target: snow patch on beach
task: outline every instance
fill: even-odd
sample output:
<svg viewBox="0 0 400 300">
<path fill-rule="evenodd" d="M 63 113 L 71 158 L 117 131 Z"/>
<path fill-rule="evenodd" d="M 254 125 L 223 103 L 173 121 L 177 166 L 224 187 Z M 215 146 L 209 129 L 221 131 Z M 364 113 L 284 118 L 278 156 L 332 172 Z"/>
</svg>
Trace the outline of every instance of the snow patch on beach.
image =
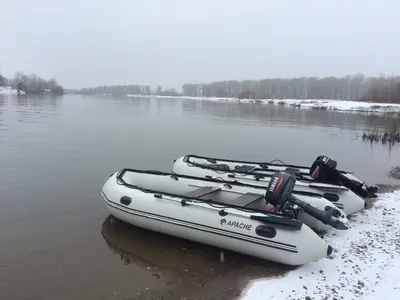
<svg viewBox="0 0 400 300">
<path fill-rule="evenodd" d="M 252 282 L 242 294 L 241 300 L 278 299 L 400 299 L 400 191 L 380 195 L 372 208 L 359 213 L 351 218 L 349 225 L 352 227 L 345 231 L 333 230 L 326 234 L 324 239 L 335 249 L 330 258 L 325 258 L 313 263 L 302 266 L 280 277 L 271 279 L 262 279 Z"/>
<path fill-rule="evenodd" d="M 366 112 L 386 113 L 387 112 L 400 112 L 400 104 L 382 103 L 361 102 L 355 101 L 333 100 L 301 100 L 287 99 L 285 100 L 268 100 L 267 103 L 273 104 L 284 105 L 288 105 L 294 107 L 298 107 L 314 109 L 321 109 L 345 111 Z"/>
<path fill-rule="evenodd" d="M 16 94 L 14 95 L 18 94 L 18 91 L 9 86 L 5 86 L 7 87 L 0 87 L 0 94 Z M 21 91 L 20 94 L 25 94 L 25 92 Z"/>
</svg>

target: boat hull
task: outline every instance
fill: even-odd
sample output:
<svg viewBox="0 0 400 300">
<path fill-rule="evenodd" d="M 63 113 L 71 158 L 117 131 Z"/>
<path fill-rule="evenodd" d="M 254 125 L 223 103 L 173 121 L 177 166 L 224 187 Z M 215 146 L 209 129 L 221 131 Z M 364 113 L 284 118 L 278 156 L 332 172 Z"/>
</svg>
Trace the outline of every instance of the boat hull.
<svg viewBox="0 0 400 300">
<path fill-rule="evenodd" d="M 217 208 L 204 203 L 192 203 L 182 206 L 182 199 L 174 197 L 168 197 L 164 195 L 160 198 L 151 193 L 145 192 L 122 185 L 117 182 L 116 174 L 113 174 L 104 184 L 101 194 L 108 211 L 115 217 L 135 226 L 193 241 L 284 264 L 291 265 L 300 265 L 315 261 L 330 254 L 333 249 L 310 228 L 304 224 L 297 230 L 278 228 L 261 221 L 250 219 L 250 215 L 261 215 L 261 214 L 245 212 L 231 208 L 224 209 L 225 215 L 220 216 L 221 208 Z M 162 181 L 173 183 L 175 179 L 168 177 L 153 179 L 158 181 L 157 185 Z M 120 199 L 125 196 L 133 200 L 128 204 L 123 204 Z M 141 173 L 137 180 L 142 182 L 147 179 Z M 259 234 L 262 228 L 266 233 L 270 238 Z"/>
</svg>

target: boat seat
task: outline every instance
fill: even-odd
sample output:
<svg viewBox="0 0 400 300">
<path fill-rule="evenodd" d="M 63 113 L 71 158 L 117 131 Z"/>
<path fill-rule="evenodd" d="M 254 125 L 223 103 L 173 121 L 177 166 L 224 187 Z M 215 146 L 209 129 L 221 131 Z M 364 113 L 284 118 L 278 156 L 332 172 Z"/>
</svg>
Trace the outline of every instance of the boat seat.
<svg viewBox="0 0 400 300">
<path fill-rule="evenodd" d="M 199 188 L 190 192 L 184 194 L 184 196 L 192 198 L 198 198 L 209 194 L 217 191 L 221 190 L 221 188 L 213 187 L 203 187 Z"/>
<path fill-rule="evenodd" d="M 249 172 L 255 169 L 256 168 L 255 166 L 247 165 L 241 165 L 239 166 L 235 166 L 235 171 L 244 172 Z"/>
<path fill-rule="evenodd" d="M 248 206 L 254 202 L 260 200 L 260 199 L 264 199 L 264 195 L 262 194 L 251 193 L 247 193 L 240 196 L 229 201 L 229 204 L 244 207 Z"/>
</svg>

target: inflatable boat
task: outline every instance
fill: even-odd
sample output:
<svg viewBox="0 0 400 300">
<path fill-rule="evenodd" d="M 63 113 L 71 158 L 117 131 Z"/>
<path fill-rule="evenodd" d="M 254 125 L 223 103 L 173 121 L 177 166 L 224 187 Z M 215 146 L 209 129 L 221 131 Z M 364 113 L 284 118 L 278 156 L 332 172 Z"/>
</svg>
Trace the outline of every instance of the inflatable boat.
<svg viewBox="0 0 400 300">
<path fill-rule="evenodd" d="M 294 176 L 283 173 L 275 173 L 266 195 L 253 193 L 241 193 L 230 191 L 229 187 L 204 186 L 200 187 L 192 184 L 184 178 L 171 174 L 154 171 L 124 169 L 110 176 L 103 186 L 101 193 L 108 211 L 116 218 L 136 226 L 228 250 L 288 265 L 301 265 L 309 263 L 331 254 L 332 248 L 311 228 L 295 218 L 289 216 L 291 203 L 304 204 L 291 193 L 294 186 Z M 337 222 L 329 216 L 335 215 L 335 210 L 330 209 L 323 211 L 309 205 L 304 207 L 308 212 L 332 224 Z M 275 209 L 269 213 L 265 210 L 265 201 L 269 202 Z"/>
<path fill-rule="evenodd" d="M 319 182 L 310 175 L 306 176 L 307 170 L 317 178 L 327 177 L 326 166 L 319 164 L 324 159 L 317 159 L 312 168 L 290 165 L 268 164 L 262 163 L 211 158 L 192 155 L 186 155 L 175 160 L 173 166 L 173 173 L 181 175 L 187 175 L 202 178 L 214 178 L 231 179 L 243 183 L 248 183 L 265 187 L 269 184 L 271 177 L 275 172 L 282 171 L 292 174 L 296 177 L 295 191 L 304 194 L 320 194 L 331 195 L 328 199 L 345 213 L 349 215 L 361 210 L 365 207 L 366 203 L 364 198 L 357 194 L 347 186 L 342 185 L 338 182 L 332 183 L 333 180 L 321 180 L 325 182 Z M 366 198 L 371 197 L 375 197 L 376 188 L 369 187 L 368 195 L 364 194 Z M 355 177 L 349 173 L 340 172 L 352 180 L 356 181 Z M 315 172 L 319 172 L 319 174 L 315 175 Z M 349 184 L 355 189 L 353 185 Z"/>
<path fill-rule="evenodd" d="M 301 207 L 293 203 L 290 207 L 290 212 L 295 218 L 304 223 L 311 228 L 321 232 L 325 231 L 333 227 L 340 229 L 347 229 L 347 215 L 328 200 L 324 198 L 324 195 L 314 194 L 304 194 L 296 192 L 292 192 L 293 195 L 298 196 L 300 195 L 303 201 L 319 210 L 324 211 L 331 209 L 335 209 L 335 215 L 330 216 L 327 220 L 317 215 L 317 218 L 311 215 Z M 232 180 L 200 178 L 189 176 L 155 171 L 151 173 L 155 175 L 169 176 L 178 179 L 181 184 L 185 184 L 199 188 L 221 188 L 222 191 L 228 191 L 232 194 L 239 195 L 251 194 L 258 195 L 266 195 L 266 187 L 237 182 Z M 275 207 L 264 199 L 257 203 L 261 204 L 260 209 L 268 211 L 272 211 Z M 333 221 L 329 225 L 330 217 Z M 153 178 L 148 177 L 148 181 Z"/>
</svg>

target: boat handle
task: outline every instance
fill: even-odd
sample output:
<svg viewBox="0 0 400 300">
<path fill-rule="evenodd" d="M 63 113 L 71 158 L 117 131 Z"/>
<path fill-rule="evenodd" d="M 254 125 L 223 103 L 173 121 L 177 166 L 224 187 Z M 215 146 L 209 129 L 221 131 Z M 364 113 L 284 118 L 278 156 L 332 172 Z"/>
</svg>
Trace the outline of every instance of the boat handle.
<svg viewBox="0 0 400 300">
<path fill-rule="evenodd" d="M 125 205 L 129 205 L 131 203 L 132 199 L 131 197 L 126 196 L 122 196 L 120 200 L 120 203 Z"/>
</svg>

